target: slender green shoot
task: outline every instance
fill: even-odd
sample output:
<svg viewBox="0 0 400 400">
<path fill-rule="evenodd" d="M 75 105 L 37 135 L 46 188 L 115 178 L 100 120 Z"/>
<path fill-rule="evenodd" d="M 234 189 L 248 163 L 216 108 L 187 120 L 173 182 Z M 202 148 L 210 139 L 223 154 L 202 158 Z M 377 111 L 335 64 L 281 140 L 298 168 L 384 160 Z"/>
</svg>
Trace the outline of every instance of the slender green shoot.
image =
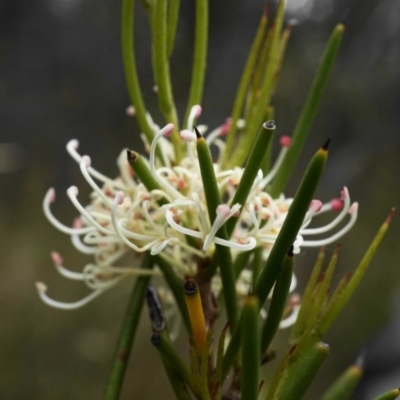
<svg viewBox="0 0 400 400">
<path fill-rule="evenodd" d="M 136 116 L 139 125 L 149 142 L 151 142 L 154 136 L 154 132 L 146 116 L 147 112 L 141 92 L 137 70 L 135 53 L 134 52 L 134 6 L 135 0 L 123 0 L 122 11 L 121 39 L 122 41 L 122 53 L 125 78 L 130 100 L 135 108 Z"/>
<path fill-rule="evenodd" d="M 150 280 L 150 275 L 148 276 L 142 276 L 137 279 L 127 306 L 122 325 L 117 341 L 114 359 L 111 368 L 107 382 L 104 395 L 103 400 L 115 400 L 119 399 L 128 362 L 132 346 L 138 325 L 145 296 L 145 292 Z M 146 255 L 143 261 L 142 268 L 152 270 L 154 264 L 150 258 Z"/>
<path fill-rule="evenodd" d="M 208 35 L 208 15 L 209 11 L 208 6 L 208 0 L 196 0 L 196 8 L 195 37 L 193 61 L 191 84 L 188 102 L 183 125 L 186 129 L 186 127 L 191 109 L 194 105 L 200 105 L 202 101 L 204 87 L 207 57 Z"/>
<path fill-rule="evenodd" d="M 323 395 L 321 400 L 349 400 L 361 379 L 363 375 L 363 370 L 360 366 L 356 365 L 350 365 L 342 374 L 328 389 Z"/>
<path fill-rule="evenodd" d="M 180 4 L 180 0 L 170 0 L 168 7 L 168 12 L 167 35 L 167 57 L 170 58 L 173 52 L 175 41 L 176 33 L 179 17 Z"/>
<path fill-rule="evenodd" d="M 259 53 L 265 33 L 268 17 L 268 5 L 266 4 L 253 41 L 240 81 L 231 115 L 232 121 L 227 136 L 226 145 L 222 161 L 223 166 L 228 160 L 235 143 L 237 128 L 237 120 L 241 117 L 245 103 L 248 90 L 253 72 Z"/>
<path fill-rule="evenodd" d="M 241 400 L 257 400 L 259 391 L 259 369 L 261 361 L 260 354 L 259 329 L 259 324 L 258 320 L 259 308 L 258 300 L 256 296 L 249 296 L 243 310 L 242 341 L 241 364 L 242 362 L 241 383 Z"/>
<path fill-rule="evenodd" d="M 326 47 L 325 53 L 323 55 L 315 78 L 311 89 L 293 134 L 292 138 L 292 142 L 285 159 L 284 163 L 278 172 L 271 186 L 270 193 L 273 198 L 279 196 L 284 190 L 296 164 L 308 134 L 314 121 L 334 63 L 341 43 L 345 28 L 344 24 L 340 23 L 335 28 Z"/>
</svg>

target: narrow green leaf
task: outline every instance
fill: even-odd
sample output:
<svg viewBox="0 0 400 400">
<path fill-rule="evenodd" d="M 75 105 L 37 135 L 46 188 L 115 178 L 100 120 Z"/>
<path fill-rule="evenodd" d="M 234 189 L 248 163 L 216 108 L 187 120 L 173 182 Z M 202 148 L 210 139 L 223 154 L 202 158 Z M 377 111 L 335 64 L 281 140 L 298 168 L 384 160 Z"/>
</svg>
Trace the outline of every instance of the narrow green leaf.
<svg viewBox="0 0 400 400">
<path fill-rule="evenodd" d="M 400 396 L 400 389 L 394 389 L 390 391 L 375 398 L 374 400 L 394 400 Z"/>
<path fill-rule="evenodd" d="M 240 212 L 243 210 L 245 203 L 254 183 L 254 181 L 259 171 L 263 161 L 267 154 L 267 151 L 276 128 L 274 121 L 268 121 L 263 124 L 255 141 L 252 148 L 238 186 L 231 202 L 231 206 L 238 203 L 242 206 Z M 232 216 L 227 222 L 225 226 L 229 237 L 233 232 L 239 217 Z"/>
<path fill-rule="evenodd" d="M 146 116 L 147 112 L 142 95 L 139 82 L 136 64 L 136 59 L 134 51 L 134 10 L 135 0 L 123 0 L 122 11 L 121 39 L 122 43 L 122 53 L 125 78 L 130 100 L 135 108 L 136 116 L 140 128 L 144 133 L 148 141 L 151 142 L 154 136 L 153 130 L 148 121 Z"/>
<path fill-rule="evenodd" d="M 270 193 L 273 198 L 278 197 L 284 190 L 296 164 L 308 134 L 315 119 L 318 108 L 339 49 L 345 28 L 344 24 L 340 23 L 335 28 L 331 36 L 321 60 L 318 70 L 300 117 L 293 134 L 292 138 L 292 142 L 285 159 L 284 163 L 278 172 L 272 184 Z"/>
<path fill-rule="evenodd" d="M 173 369 L 184 382 L 190 386 L 192 390 L 190 373 L 186 365 L 182 359 L 178 354 L 171 344 L 166 335 L 158 333 L 154 333 L 151 338 L 151 342 L 157 349 L 160 353 L 160 355 Z"/>
<path fill-rule="evenodd" d="M 264 251 L 263 247 L 259 247 L 254 250 L 254 256 L 252 264 L 252 287 L 254 288 L 255 285 L 259 277 L 261 269 L 262 269 L 263 261 L 263 251 Z"/>
<path fill-rule="evenodd" d="M 322 247 L 319 253 L 306 287 L 301 303 L 301 307 L 296 322 L 292 328 L 292 329 L 289 341 L 292 344 L 298 341 L 304 332 L 305 328 L 306 321 L 311 308 L 312 295 L 324 261 L 325 257 L 325 249 L 326 248 Z"/>
<path fill-rule="evenodd" d="M 159 184 L 153 175 L 150 169 L 139 153 L 127 149 L 127 158 L 130 165 L 139 180 L 141 181 L 148 191 L 156 190 L 161 188 Z M 161 206 L 168 203 L 168 200 L 163 197 L 158 200 L 158 204 Z"/>
<path fill-rule="evenodd" d="M 167 57 L 170 58 L 172 54 L 174 47 L 176 33 L 179 17 L 180 4 L 180 0 L 168 0 L 168 12 L 167 35 Z"/>
<path fill-rule="evenodd" d="M 210 150 L 206 142 L 195 127 L 197 138 L 197 150 L 201 174 L 209 217 L 212 226 L 216 217 L 216 212 L 217 208 L 221 203 L 219 192 Z M 223 290 L 226 307 L 232 333 L 236 327 L 237 319 L 237 306 L 236 297 L 235 276 L 233 266 L 232 256 L 229 248 L 225 246 L 216 245 L 216 250 L 218 257 L 220 268 L 220 272 L 223 285 Z M 225 224 L 217 232 L 218 237 L 229 240 Z"/>
<path fill-rule="evenodd" d="M 117 341 L 114 358 L 106 385 L 103 400 L 115 400 L 119 399 L 128 361 L 138 325 L 145 296 L 145 291 L 150 279 L 150 275 L 137 278 L 126 310 L 121 328 Z M 141 268 L 148 269 L 153 269 L 153 263 L 147 254 L 146 254 Z"/>
<path fill-rule="evenodd" d="M 285 4 L 286 0 L 280 0 L 274 21 L 273 32 L 273 36 L 271 40 L 271 44 L 270 53 L 264 79 L 262 84 L 262 88 L 259 99 L 256 105 L 250 109 L 249 114 L 247 117 L 244 132 L 235 151 L 230 160 L 230 165 L 243 165 L 249 153 L 262 120 L 269 105 L 274 86 L 274 82 L 276 75 L 279 60 L 280 40 L 284 14 Z"/>
<path fill-rule="evenodd" d="M 213 336 L 213 323 L 211 320 L 207 332 L 206 341 L 201 359 L 200 370 L 200 376 L 201 386 L 202 400 L 211 400 L 209 390 L 209 384 L 208 379 L 209 373 L 208 369 L 209 363 L 209 357 Z"/>
<path fill-rule="evenodd" d="M 305 356 L 304 358 L 300 359 L 296 362 L 295 368 L 291 368 L 290 372 L 286 375 L 284 380 L 280 382 L 280 383 L 275 394 L 275 398 L 281 400 L 301 400 L 312 382 L 329 353 L 329 346 L 321 342 L 315 344 Z"/>
<path fill-rule="evenodd" d="M 243 309 L 242 340 L 242 351 L 241 358 L 242 362 L 241 379 L 241 400 L 257 400 L 259 391 L 259 370 L 261 361 L 260 356 L 259 325 L 258 322 L 259 306 L 257 296 L 249 296 Z"/>
<path fill-rule="evenodd" d="M 159 267 L 162 272 L 165 279 L 173 295 L 187 331 L 191 336 L 192 332 L 192 329 L 186 305 L 185 300 L 184 294 L 182 288 L 184 283 L 183 280 L 178 277 L 174 271 L 171 265 L 164 259 L 160 255 L 154 256 L 155 262 Z"/>
<path fill-rule="evenodd" d="M 208 35 L 208 12 L 209 14 L 208 0 L 196 0 L 196 9 L 195 13 L 196 17 L 195 28 L 195 37 L 192 72 L 191 84 L 188 102 L 183 125 L 186 128 L 191 108 L 193 105 L 201 104 L 203 95 L 207 57 Z"/>
<path fill-rule="evenodd" d="M 274 287 L 273 294 L 268 312 L 267 318 L 262 331 L 261 338 L 261 354 L 264 354 L 269 347 L 279 327 L 280 322 L 282 318 L 292 279 L 293 271 L 293 254 L 291 250 L 288 255 L 284 259 Z"/>
<path fill-rule="evenodd" d="M 191 397 L 185 383 L 181 378 L 178 373 L 176 373 L 171 365 L 161 356 L 164 368 L 177 400 L 191 400 Z"/>
<path fill-rule="evenodd" d="M 225 165 L 228 160 L 234 145 L 237 129 L 237 120 L 241 117 L 253 71 L 259 52 L 266 29 L 268 17 L 268 7 L 266 4 L 261 18 L 248 56 L 240 81 L 236 94 L 235 100 L 232 111 L 231 116 L 232 119 L 229 131 L 227 135 L 226 145 L 222 160 L 222 164 Z"/>
<path fill-rule="evenodd" d="M 217 387 L 215 397 L 216 399 L 220 399 L 221 395 L 222 384 L 223 380 L 222 375 L 222 366 L 225 343 L 226 332 L 229 326 L 229 323 L 227 323 L 222 330 L 220 336 L 218 343 L 216 366 L 214 382 L 214 386 L 216 386 Z"/>
<path fill-rule="evenodd" d="M 349 400 L 354 391 L 361 379 L 363 374 L 363 369 L 356 365 L 350 365 L 343 373 L 328 389 L 323 395 L 322 400 Z"/>
<path fill-rule="evenodd" d="M 320 326 L 319 331 L 322 335 L 328 330 L 332 323 L 354 292 L 373 258 L 381 242 L 387 231 L 394 216 L 395 210 L 393 208 L 386 220 L 380 228 L 363 257 L 347 285 L 336 299 L 333 307 L 330 307 L 324 315 Z"/>
<path fill-rule="evenodd" d="M 154 5 L 154 11 L 152 17 L 153 49 L 152 53 L 153 57 L 153 65 L 154 75 L 158 89 L 157 93 L 160 109 L 167 121 L 174 124 L 174 130 L 172 133 L 171 138 L 174 148 L 176 161 L 179 163 L 183 155 L 183 144 L 178 134 L 179 124 L 177 113 L 173 97 L 170 74 L 169 61 L 167 54 L 167 8 L 168 2 L 164 0 L 155 0 Z"/>
<path fill-rule="evenodd" d="M 287 215 L 273 247 L 271 251 L 253 293 L 259 297 L 261 306 L 263 305 L 275 281 L 284 257 L 293 243 L 301 226 L 323 172 L 328 155 L 326 146 L 323 146 L 313 157 L 306 171 L 298 190 L 290 207 Z"/>
</svg>

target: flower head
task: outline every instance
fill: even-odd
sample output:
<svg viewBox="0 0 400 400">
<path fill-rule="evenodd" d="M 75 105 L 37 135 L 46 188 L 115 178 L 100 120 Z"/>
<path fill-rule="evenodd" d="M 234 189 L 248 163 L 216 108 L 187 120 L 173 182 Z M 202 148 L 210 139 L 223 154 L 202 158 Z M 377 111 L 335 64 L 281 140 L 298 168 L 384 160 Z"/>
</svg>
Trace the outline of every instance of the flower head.
<svg viewBox="0 0 400 400">
<path fill-rule="evenodd" d="M 134 172 L 138 154 L 128 151 L 129 163 L 124 149 L 117 161 L 120 173 L 114 180 L 92 168 L 90 157 L 78 153 L 78 140 L 71 140 L 67 145 L 67 151 L 78 164 L 82 174 L 93 190 L 89 204 L 85 206 L 80 202 L 78 188 L 72 185 L 67 191 L 67 195 L 79 214 L 71 226 L 64 225 L 53 215 L 50 207 L 56 198 L 54 189 L 49 189 L 44 199 L 43 207 L 46 217 L 56 228 L 70 236 L 73 246 L 82 253 L 94 256 L 94 262 L 86 265 L 81 273 L 69 271 L 63 266 L 63 262 L 58 253 L 52 253 L 53 262 L 59 272 L 67 278 L 84 281 L 93 292 L 83 300 L 70 304 L 57 302 L 47 297 L 46 288 L 41 282 L 37 286 L 41 298 L 50 305 L 61 308 L 78 308 L 114 286 L 126 277 L 144 273 L 159 274 L 158 270 L 144 272 L 139 269 L 117 265 L 123 256 L 130 251 L 137 253 L 149 252 L 163 258 L 173 266 L 177 275 L 184 277 L 196 275 L 199 260 L 211 257 L 217 244 L 231 248 L 234 259 L 239 253 L 259 247 L 263 247 L 263 259 L 267 258 L 281 228 L 293 199 L 282 195 L 274 199 L 268 192 L 268 188 L 282 164 L 290 143 L 290 138 L 283 136 L 280 141 L 281 149 L 275 163 L 268 174 L 264 176 L 260 169 L 245 204 L 230 204 L 243 174 L 243 168 L 224 169 L 220 160 L 225 144 L 222 138 L 230 122 L 226 122 L 209 133 L 206 137 L 207 144 L 217 147 L 218 155 L 213 165 L 220 193 L 224 203 L 217 207 L 215 221 L 210 223 L 194 140 L 196 136 L 192 129 L 193 121 L 201 115 L 201 106 L 194 106 L 189 117 L 187 129 L 181 131 L 180 137 L 186 144 L 186 156 L 177 165 L 174 156 L 174 149 L 168 139 L 174 127 L 171 123 L 160 129 L 153 123 L 155 134 L 150 147 L 149 158 L 140 160 L 152 180 L 152 186 Z M 312 201 L 294 244 L 294 253 L 299 253 L 302 247 L 317 247 L 334 242 L 353 226 L 357 218 L 358 203 L 351 204 L 347 188 L 343 188 L 341 197 L 324 204 L 318 200 Z M 229 241 L 218 236 L 219 230 L 232 216 L 239 217 Z M 311 221 L 328 212 L 333 212 L 337 214 L 329 224 L 315 228 L 309 227 Z M 199 124 L 198 131 L 204 134 L 208 128 Z M 348 214 L 347 223 L 337 229 Z M 163 165 L 159 158 L 161 153 Z"/>
</svg>

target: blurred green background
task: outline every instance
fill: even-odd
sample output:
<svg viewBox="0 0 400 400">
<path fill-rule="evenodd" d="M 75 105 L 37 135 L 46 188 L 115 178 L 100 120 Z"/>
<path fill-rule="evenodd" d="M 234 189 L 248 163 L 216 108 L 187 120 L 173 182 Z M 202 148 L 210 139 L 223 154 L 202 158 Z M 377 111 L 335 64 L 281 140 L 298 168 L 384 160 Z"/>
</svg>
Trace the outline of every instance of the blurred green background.
<svg viewBox="0 0 400 400">
<path fill-rule="evenodd" d="M 79 186 L 81 199 L 87 198 L 89 191 L 76 165 L 65 152 L 65 145 L 72 138 L 79 139 L 81 153 L 90 155 L 96 168 L 110 176 L 117 175 L 116 158 L 123 147 L 140 148 L 137 125 L 124 114 L 129 102 L 125 87 L 121 62 L 119 28 L 120 1 L 100 0 L 1 0 L 0 5 L 0 264 L 2 275 L 0 282 L 0 399 L 101 399 L 121 319 L 132 282 L 127 282 L 82 309 L 66 312 L 49 308 L 38 300 L 34 284 L 38 279 L 47 283 L 50 297 L 72 302 L 88 293 L 84 286 L 58 276 L 50 260 L 50 251 L 58 250 L 69 268 L 79 270 L 89 259 L 73 250 L 69 238 L 52 228 L 42 214 L 41 203 L 47 189 L 54 186 L 59 194 L 53 212 L 68 224 L 76 215 L 64 192 L 72 184 Z M 297 171 L 286 194 L 292 196 L 311 153 L 329 137 L 333 139 L 329 163 L 317 196 L 325 201 L 337 196 L 343 185 L 348 186 L 352 199 L 361 202 L 357 226 L 342 241 L 342 251 L 337 278 L 357 263 L 376 230 L 392 206 L 399 205 L 400 193 L 400 113 L 400 3 L 393 0 L 288 0 L 288 17 L 300 20 L 293 32 L 275 100 L 278 134 L 291 134 L 325 44 L 334 25 L 347 14 L 347 32 L 322 105 Z M 378 378 L 387 377 L 400 365 L 398 288 L 400 281 L 398 242 L 400 238 L 399 224 L 396 219 L 362 285 L 326 339 L 331 346 L 331 355 L 306 398 L 315 399 L 326 385 L 351 362 L 365 343 L 372 344 L 371 356 L 367 360 L 367 376 L 355 399 L 368 400 L 379 386 Z M 210 4 L 210 41 L 207 77 L 201 122 L 214 127 L 229 115 L 235 90 L 263 5 L 262 1 L 219 0 Z M 171 399 L 171 393 L 156 353 L 149 343 L 150 330 L 144 314 L 124 387 L 123 399 Z M 182 1 L 181 18 L 172 65 L 175 98 L 180 112 L 185 108 L 192 61 L 194 0 Z M 143 92 L 148 108 L 161 124 L 151 73 L 148 22 L 139 2 L 137 6 L 136 49 Z M 305 249 L 297 258 L 296 271 L 303 286 L 317 252 Z M 383 390 L 398 386 L 399 380 L 385 383 Z M 392 327 L 383 336 L 378 332 L 391 322 Z M 186 337 L 181 337 L 182 352 L 186 356 Z M 283 355 L 284 345 L 276 343 L 278 354 Z M 274 360 L 265 370 L 272 371 L 278 364 Z"/>
</svg>

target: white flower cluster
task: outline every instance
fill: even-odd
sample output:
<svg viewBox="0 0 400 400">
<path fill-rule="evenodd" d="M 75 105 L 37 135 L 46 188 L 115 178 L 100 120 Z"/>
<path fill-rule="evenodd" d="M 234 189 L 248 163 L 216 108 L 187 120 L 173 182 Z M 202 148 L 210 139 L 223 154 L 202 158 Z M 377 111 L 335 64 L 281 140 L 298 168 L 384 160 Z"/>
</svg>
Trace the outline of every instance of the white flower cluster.
<svg viewBox="0 0 400 400">
<path fill-rule="evenodd" d="M 266 190 L 282 164 L 291 140 L 287 137 L 281 137 L 281 150 L 271 171 L 264 177 L 260 170 L 245 204 L 230 204 L 243 172 L 243 168 L 237 167 L 224 171 L 218 158 L 214 164 L 215 173 L 224 203 L 218 206 L 214 223 L 210 224 L 194 141 L 195 135 L 191 129 L 194 120 L 200 116 L 201 106 L 194 106 L 186 129 L 179 134 L 186 143 L 187 155 L 179 164 L 175 165 L 173 148 L 168 138 L 174 128 L 171 123 L 160 130 L 150 119 L 156 135 L 149 147 L 149 159 L 146 164 L 161 188 L 149 191 L 135 176 L 127 160 L 125 149 L 118 159 L 120 176 L 115 179 L 108 178 L 93 168 L 89 156 L 78 154 L 78 140 L 71 140 L 67 145 L 67 151 L 78 164 L 82 174 L 93 190 L 90 203 L 84 207 L 78 199 L 78 190 L 74 185 L 67 190 L 67 195 L 80 214 L 71 227 L 64 225 L 52 214 L 50 206 L 55 200 L 55 190 L 50 188 L 44 199 L 43 207 L 46 217 L 56 228 L 70 236 L 73 244 L 81 253 L 93 255 L 94 262 L 86 265 L 81 273 L 66 270 L 59 254 L 53 253 L 52 258 L 57 270 L 66 278 L 84 281 L 92 291 L 87 297 L 74 303 L 62 303 L 49 298 L 46 293 L 47 287 L 42 283 L 37 283 L 38 292 L 43 301 L 52 306 L 64 309 L 74 309 L 82 306 L 112 287 L 128 276 L 144 274 L 161 274 L 158 270 L 149 271 L 116 265 L 129 250 L 139 253 L 148 251 L 163 258 L 173 266 L 177 274 L 183 277 L 195 274 L 198 260 L 212 255 L 216 244 L 230 247 L 234 258 L 241 252 L 262 246 L 264 250 L 263 257 L 267 258 L 285 219 L 292 200 L 282 194 L 276 199 L 272 198 Z M 351 228 L 356 222 L 358 203 L 350 204 L 349 192 L 344 188 L 340 198 L 323 204 L 318 200 L 313 200 L 294 244 L 294 252 L 298 253 L 301 247 L 318 247 L 334 242 Z M 229 120 L 206 136 L 207 144 L 217 146 L 220 157 L 225 146 L 222 138 L 229 128 Z M 228 241 L 217 236 L 218 229 L 241 210 L 240 217 L 235 229 Z M 331 222 L 318 228 L 308 228 L 309 223 L 317 216 L 330 211 L 336 211 L 336 216 Z M 159 164 L 156 155 L 157 145 L 164 159 L 164 165 Z M 345 218 L 349 214 L 348 222 L 338 231 L 331 233 Z M 308 239 L 314 235 L 329 234 L 326 238 L 315 240 Z M 239 283 L 247 280 L 245 271 L 239 279 Z M 207 127 L 199 125 L 198 130 L 205 134 Z M 163 205 L 158 204 L 161 198 L 166 200 Z"/>
</svg>

